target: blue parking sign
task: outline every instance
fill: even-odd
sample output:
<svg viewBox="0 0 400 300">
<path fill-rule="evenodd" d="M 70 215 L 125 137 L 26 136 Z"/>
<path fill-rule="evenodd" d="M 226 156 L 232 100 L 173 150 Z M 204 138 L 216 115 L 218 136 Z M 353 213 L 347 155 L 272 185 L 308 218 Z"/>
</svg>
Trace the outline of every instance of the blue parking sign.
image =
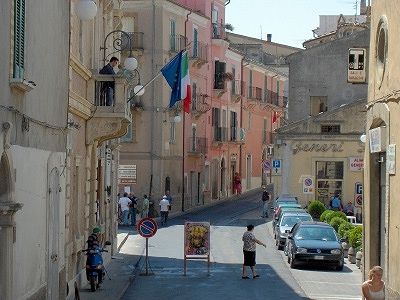
<svg viewBox="0 0 400 300">
<path fill-rule="evenodd" d="M 277 169 L 281 168 L 281 160 L 273 160 L 273 168 L 279 168 Z"/>
</svg>

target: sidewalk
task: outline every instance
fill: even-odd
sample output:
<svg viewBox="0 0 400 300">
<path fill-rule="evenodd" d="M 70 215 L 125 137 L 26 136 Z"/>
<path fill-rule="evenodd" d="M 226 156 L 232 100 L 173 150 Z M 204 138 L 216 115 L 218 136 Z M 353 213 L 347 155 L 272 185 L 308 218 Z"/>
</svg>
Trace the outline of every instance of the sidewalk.
<svg viewBox="0 0 400 300">
<path fill-rule="evenodd" d="M 139 274 L 140 270 L 142 255 L 128 255 L 119 253 L 112 257 L 110 262 L 106 267 L 109 277 L 107 275 L 102 284 L 99 290 L 95 292 L 91 292 L 88 285 L 80 290 L 80 300 L 103 300 L 107 299 L 118 300 L 122 297 L 130 285 Z M 207 204 L 208 205 L 194 207 L 184 212 L 175 212 L 170 215 L 170 219 L 177 217 L 193 212 L 204 209 L 224 203 L 228 201 L 232 201 L 242 199 L 256 194 L 260 194 L 261 189 L 255 189 L 239 195 L 235 195 L 220 201 Z M 129 236 L 129 235 L 133 233 L 129 228 L 120 227 L 118 230 L 117 239 L 118 247 L 117 245 L 118 252 L 122 248 Z M 155 218 L 156 222 L 161 218 Z M 143 254 L 145 249 L 143 247 Z"/>
</svg>

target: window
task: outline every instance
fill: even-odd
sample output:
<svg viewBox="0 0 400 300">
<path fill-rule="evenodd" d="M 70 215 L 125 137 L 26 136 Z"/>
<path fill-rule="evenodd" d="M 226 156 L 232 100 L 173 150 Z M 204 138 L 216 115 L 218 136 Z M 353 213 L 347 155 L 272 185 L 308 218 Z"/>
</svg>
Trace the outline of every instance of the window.
<svg viewBox="0 0 400 300">
<path fill-rule="evenodd" d="M 230 114 L 230 140 L 232 141 L 236 141 L 238 138 L 237 121 L 237 113 L 233 111 L 231 111 Z"/>
<path fill-rule="evenodd" d="M 13 64 L 13 78 L 24 79 L 24 57 L 25 35 L 25 0 L 15 0 L 14 3 L 14 41 Z"/>
<path fill-rule="evenodd" d="M 194 111 L 195 111 L 197 107 L 197 84 L 194 82 L 192 82 L 192 93 L 191 110 Z"/>
<path fill-rule="evenodd" d="M 249 70 L 249 91 L 248 98 L 252 98 L 253 96 L 253 90 L 252 92 L 253 86 L 253 74 L 252 70 Z"/>
<path fill-rule="evenodd" d="M 175 124 L 174 120 L 171 120 L 170 125 L 170 139 L 169 143 L 172 144 L 176 143 L 176 122 Z"/>
<path fill-rule="evenodd" d="M 311 96 L 310 99 L 310 115 L 313 116 L 317 115 L 322 112 L 326 112 L 328 110 L 327 107 L 327 97 L 325 96 Z"/>
<path fill-rule="evenodd" d="M 340 125 L 321 125 L 321 133 L 326 133 L 333 134 L 340 133 Z"/>
<path fill-rule="evenodd" d="M 267 119 L 264 119 L 263 122 L 263 127 L 262 138 L 263 144 L 267 144 L 268 143 L 267 132 Z"/>
<path fill-rule="evenodd" d="M 198 57 L 198 30 L 195 28 L 193 28 L 193 57 Z"/>
<path fill-rule="evenodd" d="M 317 199 L 324 203 L 324 204 L 329 205 L 329 202 L 332 196 L 337 192 L 342 195 L 343 186 L 344 172 L 344 163 L 341 161 L 316 161 L 317 186 Z"/>
<path fill-rule="evenodd" d="M 175 20 L 170 19 L 170 50 L 175 51 L 177 50 L 176 43 L 176 24 Z"/>
<path fill-rule="evenodd" d="M 214 89 L 223 89 L 225 88 L 224 75 L 226 71 L 226 63 L 218 61 L 215 61 L 215 66 L 214 85 Z"/>
</svg>

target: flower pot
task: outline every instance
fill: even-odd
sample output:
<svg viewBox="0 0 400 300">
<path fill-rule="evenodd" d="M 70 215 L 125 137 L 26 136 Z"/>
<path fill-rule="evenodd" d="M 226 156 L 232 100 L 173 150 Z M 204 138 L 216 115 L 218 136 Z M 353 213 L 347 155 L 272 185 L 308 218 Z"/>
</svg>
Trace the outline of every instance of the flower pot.
<svg viewBox="0 0 400 300">
<path fill-rule="evenodd" d="M 356 265 L 359 269 L 360 268 L 361 264 L 362 257 L 363 255 L 361 251 L 357 251 L 356 256 Z"/>
<path fill-rule="evenodd" d="M 348 259 L 351 264 L 355 264 L 356 262 L 356 253 L 355 248 L 351 247 L 350 247 L 348 251 Z"/>
<path fill-rule="evenodd" d="M 344 258 L 347 258 L 348 256 L 349 244 L 346 242 L 342 242 L 342 246 L 344 255 Z"/>
</svg>

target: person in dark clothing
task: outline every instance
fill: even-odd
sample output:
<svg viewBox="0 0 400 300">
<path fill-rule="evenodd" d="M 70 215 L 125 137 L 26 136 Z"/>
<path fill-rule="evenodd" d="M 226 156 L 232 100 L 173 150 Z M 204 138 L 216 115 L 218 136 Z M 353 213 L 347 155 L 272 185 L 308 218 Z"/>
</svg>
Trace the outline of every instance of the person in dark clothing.
<svg viewBox="0 0 400 300">
<path fill-rule="evenodd" d="M 103 83 L 103 87 L 102 88 L 106 95 L 106 106 L 111 106 L 113 105 L 114 95 L 114 90 L 115 86 L 114 81 L 108 81 Z M 109 63 L 102 68 L 99 73 L 101 74 L 112 75 L 116 75 L 114 71 L 114 67 L 118 66 L 119 61 L 117 57 L 112 57 Z"/>
<path fill-rule="evenodd" d="M 268 218 L 268 208 L 270 197 L 269 193 L 266 188 L 267 187 L 263 187 L 262 200 L 262 217 L 264 218 Z"/>
</svg>

